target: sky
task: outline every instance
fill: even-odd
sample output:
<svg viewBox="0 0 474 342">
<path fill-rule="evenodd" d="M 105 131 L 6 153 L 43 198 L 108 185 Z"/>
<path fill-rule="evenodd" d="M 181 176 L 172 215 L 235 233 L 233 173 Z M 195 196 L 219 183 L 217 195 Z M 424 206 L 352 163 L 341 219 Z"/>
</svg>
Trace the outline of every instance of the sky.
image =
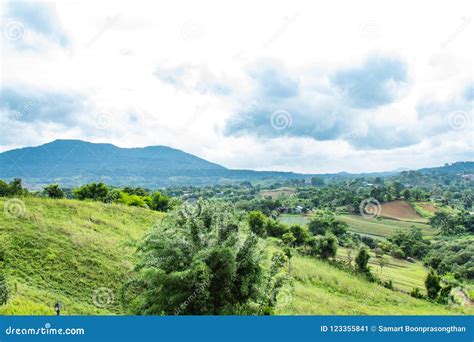
<svg viewBox="0 0 474 342">
<path fill-rule="evenodd" d="M 307 173 L 383 171 L 437 166 L 457 161 L 474 160 L 474 79 L 473 72 L 474 50 L 473 1 L 434 3 L 399 1 L 244 1 L 63 1 L 54 2 L 2 1 L 0 9 L 0 152 L 20 147 L 40 145 L 58 139 L 75 139 L 111 143 L 121 147 L 164 145 L 180 149 L 229 168 L 289 171 Z"/>
</svg>

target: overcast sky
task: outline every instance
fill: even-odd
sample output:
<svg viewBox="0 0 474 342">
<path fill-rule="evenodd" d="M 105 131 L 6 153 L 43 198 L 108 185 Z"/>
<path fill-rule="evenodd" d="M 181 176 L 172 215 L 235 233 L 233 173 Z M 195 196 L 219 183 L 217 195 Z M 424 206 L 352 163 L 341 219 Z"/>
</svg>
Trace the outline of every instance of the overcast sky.
<svg viewBox="0 0 474 342">
<path fill-rule="evenodd" d="M 460 160 L 474 160 L 473 112 L 474 92 L 473 62 L 474 58 L 473 0 L 433 3 L 409 1 L 331 1 L 320 3 L 313 1 L 96 1 L 25 2 L 1 2 L 0 152 L 19 147 L 39 145 L 57 139 L 79 139 L 95 142 L 107 142 L 123 147 L 165 145 L 177 148 L 230 168 L 295 171 L 313 173 L 347 171 L 353 172 L 378 171 L 441 165 Z"/>
</svg>

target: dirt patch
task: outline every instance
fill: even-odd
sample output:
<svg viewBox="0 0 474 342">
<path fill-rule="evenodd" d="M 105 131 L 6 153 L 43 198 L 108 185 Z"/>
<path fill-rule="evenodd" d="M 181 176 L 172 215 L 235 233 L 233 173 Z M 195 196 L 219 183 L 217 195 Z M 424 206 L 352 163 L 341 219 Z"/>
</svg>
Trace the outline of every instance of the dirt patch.
<svg viewBox="0 0 474 342">
<path fill-rule="evenodd" d="M 404 221 L 423 222 L 427 222 L 424 218 L 418 214 L 410 203 L 403 200 L 395 200 L 397 201 L 388 202 L 381 205 L 381 211 L 380 216 Z"/>
</svg>

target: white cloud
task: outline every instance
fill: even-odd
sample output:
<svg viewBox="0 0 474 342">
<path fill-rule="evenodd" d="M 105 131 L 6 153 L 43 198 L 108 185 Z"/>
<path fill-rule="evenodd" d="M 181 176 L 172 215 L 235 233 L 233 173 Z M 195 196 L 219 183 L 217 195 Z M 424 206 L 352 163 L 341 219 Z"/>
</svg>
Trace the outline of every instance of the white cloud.
<svg viewBox="0 0 474 342">
<path fill-rule="evenodd" d="M 438 165 L 457 160 L 473 159 L 474 146 L 468 125 L 462 129 L 453 129 L 449 124 L 450 112 L 460 110 L 466 112 L 472 125 L 472 99 L 460 99 L 473 79 L 472 70 L 474 48 L 470 41 L 474 30 L 474 23 L 463 17 L 474 9 L 472 2 L 462 1 L 455 6 L 431 3 L 428 12 L 425 4 L 412 3 L 360 1 L 356 3 L 337 1 L 322 5 L 309 1 L 236 2 L 184 1 L 162 4 L 140 1 L 99 1 L 89 2 L 51 2 L 56 20 L 46 35 L 22 18 L 26 43 L 41 47 L 37 49 L 24 49 L 5 35 L 1 36 L 2 90 L 13 86 L 43 94 L 64 94 L 83 98 L 87 105 L 57 116 L 57 120 L 30 122 L 15 120 L 5 108 L 0 113 L 0 123 L 10 128 L 0 138 L 0 150 L 44 143 L 57 138 L 71 138 L 114 143 L 121 146 L 169 145 L 229 167 L 286 170 L 305 172 L 372 171 Z M 299 109 L 303 117 L 316 107 L 336 104 L 329 87 L 331 72 L 358 68 L 372 55 L 392 56 L 406 64 L 409 86 L 407 90 L 373 108 L 353 109 L 340 117 L 338 134 L 324 136 L 273 134 L 228 136 L 224 134 L 227 123 L 246 107 L 250 108 L 263 99 L 252 78 L 260 69 L 250 71 L 257 61 L 274 60 L 286 70 L 291 88 L 299 81 L 301 96 L 291 100 L 291 112 Z M 336 116 L 323 113 L 319 117 L 321 133 L 334 126 Z M 273 91 L 292 90 L 275 87 L 281 79 L 269 77 Z M 64 123 L 64 118 L 74 114 L 74 123 Z M 390 149 L 377 148 L 383 141 Z M 7 11 L 1 16 L 7 19 L 12 17 Z M 296 116 L 293 120 L 294 129 L 298 124 Z M 63 38 L 68 44 L 57 44 Z M 318 100 L 313 94 L 322 94 Z"/>
</svg>

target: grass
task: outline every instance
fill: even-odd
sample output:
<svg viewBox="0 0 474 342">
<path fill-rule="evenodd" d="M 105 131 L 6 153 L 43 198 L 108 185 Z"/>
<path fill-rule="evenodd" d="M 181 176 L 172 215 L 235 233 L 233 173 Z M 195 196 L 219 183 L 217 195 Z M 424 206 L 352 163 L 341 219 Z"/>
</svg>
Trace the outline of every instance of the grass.
<svg viewBox="0 0 474 342">
<path fill-rule="evenodd" d="M 285 315 L 431 315 L 474 314 L 474 310 L 470 308 L 444 306 L 427 301 L 413 298 L 407 294 L 387 289 L 375 283 L 367 282 L 364 278 L 336 268 L 325 262 L 310 257 L 296 256 L 292 262 L 292 274 L 294 278 L 294 290 L 290 300 L 286 299 L 283 306 L 278 308 L 277 313 Z"/>
<path fill-rule="evenodd" d="M 385 238 L 393 234 L 398 229 L 406 230 L 414 226 L 421 228 L 423 235 L 427 237 L 432 237 L 437 233 L 435 229 L 428 225 L 423 223 L 417 223 L 401 221 L 383 218 L 371 218 L 353 215 L 340 215 L 338 218 L 349 225 L 349 230 L 356 233 L 371 235 L 375 237 L 381 237 Z"/>
<path fill-rule="evenodd" d="M 369 266 L 371 267 L 371 271 L 380 279 L 386 281 L 391 280 L 395 289 L 408 293 L 414 288 L 417 287 L 423 292 L 425 292 L 424 280 L 428 272 L 427 270 L 419 260 L 414 263 L 395 258 L 389 255 L 384 255 L 383 257 L 386 261 L 386 265 L 381 269 L 377 258 L 373 252 L 370 252 L 371 257 L 369 261 Z M 348 249 L 340 247 L 337 253 L 337 258 L 341 260 L 348 261 Z M 354 259 L 356 255 L 357 251 L 352 251 L 352 261 L 354 264 Z"/>
<path fill-rule="evenodd" d="M 57 300 L 63 302 L 63 315 L 98 315 L 121 314 L 119 303 L 119 290 L 132 271 L 135 260 L 135 248 L 145 232 L 163 216 L 159 213 L 138 208 L 92 202 L 30 198 L 23 199 L 26 209 L 23 215 L 17 218 L 4 215 L 3 210 L 6 200 L 0 197 L 0 266 L 7 276 L 11 296 L 7 305 L 0 306 L 0 315 L 54 315 L 52 307 Z M 388 290 L 377 284 L 368 282 L 364 278 L 336 268 L 325 262 L 312 258 L 296 255 L 292 260 L 293 285 L 286 293 L 277 309 L 277 314 L 295 315 L 328 314 L 346 315 L 351 314 L 474 314 L 472 308 L 465 308 L 444 306 L 413 298 L 404 293 Z M 407 264 L 391 259 L 383 271 L 383 277 L 401 279 L 394 286 L 407 291 L 423 279 L 417 276 L 423 272 L 417 264 Z M 267 248 L 269 252 L 279 248 L 272 239 L 267 239 Z M 99 296 L 94 302 L 94 294 L 105 289 L 106 296 Z M 340 249 L 340 256 L 343 257 L 344 250 Z"/>
<path fill-rule="evenodd" d="M 52 307 L 57 300 L 63 303 L 63 314 L 111 314 L 119 312 L 118 303 L 119 289 L 133 268 L 135 245 L 147 230 L 160 218 L 161 214 L 148 210 L 125 206 L 69 200 L 55 200 L 36 198 L 23 198 L 26 211 L 19 218 L 6 216 L 3 209 L 6 199 L 0 198 L 0 248 L 3 261 L 0 266 L 5 271 L 8 281 L 11 297 L 8 304 L 0 307 L 0 314 L 54 314 Z M 105 293 L 105 298 L 100 295 Z"/>
<path fill-rule="evenodd" d="M 412 226 L 416 226 L 421 228 L 423 234 L 427 237 L 431 237 L 436 234 L 436 230 L 428 225 L 423 223 L 417 223 L 381 218 L 378 219 L 374 218 L 368 218 L 356 215 L 350 215 L 346 214 L 344 215 L 339 215 L 338 219 L 348 224 L 349 231 L 378 238 L 385 238 L 395 233 L 396 229 L 408 229 Z M 282 214 L 279 219 L 282 222 L 290 225 L 295 224 L 306 225 L 311 220 L 311 216 L 288 214 Z"/>
</svg>

